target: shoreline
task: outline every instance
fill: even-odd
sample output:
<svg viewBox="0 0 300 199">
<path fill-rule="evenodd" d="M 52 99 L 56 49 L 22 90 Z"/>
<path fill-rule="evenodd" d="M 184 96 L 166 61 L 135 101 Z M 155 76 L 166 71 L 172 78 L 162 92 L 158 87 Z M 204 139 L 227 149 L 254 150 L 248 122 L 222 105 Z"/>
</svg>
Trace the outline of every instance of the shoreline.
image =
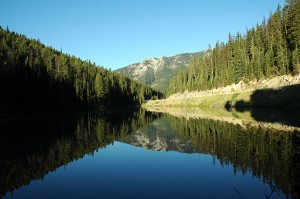
<svg viewBox="0 0 300 199">
<path fill-rule="evenodd" d="M 292 76 L 284 75 L 286 76 L 280 76 L 264 80 L 254 81 L 254 80 L 247 83 L 242 82 L 224 87 L 205 91 L 194 91 L 174 94 L 165 99 L 159 100 L 151 100 L 143 104 L 142 107 L 146 108 L 153 107 L 203 107 L 222 108 L 226 107 L 229 103 L 231 108 L 232 107 L 243 109 L 256 108 L 271 108 L 291 110 L 293 111 L 300 110 L 300 75 Z"/>
<path fill-rule="evenodd" d="M 188 120 L 193 119 L 205 119 L 224 122 L 240 126 L 246 128 L 250 126 L 256 128 L 265 128 L 283 131 L 288 132 L 293 132 L 295 131 L 300 132 L 300 120 L 294 117 L 295 113 L 282 114 L 282 111 L 274 112 L 267 109 L 263 109 L 255 110 L 264 118 L 262 121 L 260 117 L 257 117 L 257 114 L 249 111 L 241 112 L 235 110 L 229 111 L 224 110 L 226 109 L 221 109 L 193 107 L 149 107 L 145 109 L 152 112 L 164 113 L 180 118 L 184 118 Z M 294 124 L 285 123 L 287 118 L 289 119 L 294 118 Z"/>
</svg>

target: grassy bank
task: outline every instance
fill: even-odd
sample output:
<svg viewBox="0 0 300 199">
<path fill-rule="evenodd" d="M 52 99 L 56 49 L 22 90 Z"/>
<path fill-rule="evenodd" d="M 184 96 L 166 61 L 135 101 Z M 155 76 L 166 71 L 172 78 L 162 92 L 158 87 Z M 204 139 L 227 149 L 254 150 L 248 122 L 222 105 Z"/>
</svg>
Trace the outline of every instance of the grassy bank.
<svg viewBox="0 0 300 199">
<path fill-rule="evenodd" d="M 174 107 L 216 107 L 214 108 L 220 107 L 224 107 L 227 101 L 230 101 L 235 102 L 241 100 L 249 101 L 250 97 L 250 96 L 254 93 L 250 91 L 248 92 L 235 93 L 229 94 L 225 94 L 207 95 L 199 97 L 175 98 L 170 98 L 159 100 L 153 100 L 146 102 L 148 103 L 143 104 L 144 107 L 167 106 Z"/>
<path fill-rule="evenodd" d="M 262 89 L 258 89 L 253 91 L 249 91 L 237 92 L 225 94 L 212 94 L 194 97 L 191 97 L 191 95 L 182 96 L 177 98 L 170 97 L 166 99 L 160 100 L 149 101 L 142 106 L 146 108 L 151 107 L 159 107 L 163 106 L 174 107 L 206 107 L 221 108 L 225 107 L 226 103 L 230 102 L 232 106 L 238 109 L 245 109 L 257 107 L 262 108 L 276 108 L 292 110 L 300 110 L 300 84 L 295 85 L 274 88 Z"/>
</svg>

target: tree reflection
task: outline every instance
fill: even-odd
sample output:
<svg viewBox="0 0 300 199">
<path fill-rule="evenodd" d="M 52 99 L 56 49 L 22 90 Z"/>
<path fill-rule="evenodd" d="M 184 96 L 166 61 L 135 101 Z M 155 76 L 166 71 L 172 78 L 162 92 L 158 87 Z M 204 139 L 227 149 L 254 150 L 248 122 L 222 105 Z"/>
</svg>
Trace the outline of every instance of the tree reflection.
<svg viewBox="0 0 300 199">
<path fill-rule="evenodd" d="M 147 124 L 160 117 L 160 114 L 154 114 L 139 110 L 137 111 L 125 111 L 116 113 L 110 112 L 87 113 L 83 114 L 58 116 L 52 116 L 40 118 L 35 118 L 19 119 L 7 121 L 1 121 L 0 126 L 1 130 L 0 139 L 0 195 L 4 196 L 6 192 L 15 190 L 29 183 L 33 180 L 42 179 L 47 173 L 55 170 L 61 166 L 66 165 L 73 161 L 81 158 L 87 154 L 92 154 L 97 150 L 113 142 L 116 138 L 120 138 L 124 137 L 133 131 Z"/>
<path fill-rule="evenodd" d="M 185 119 L 168 115 L 162 118 L 160 114 L 154 114 L 140 110 L 135 112 L 103 112 L 54 117 L 7 121 L 0 123 L 1 130 L 0 139 L 0 192 L 2 196 L 8 191 L 16 189 L 36 179 L 42 179 L 47 173 L 55 170 L 59 167 L 81 158 L 86 154 L 92 154 L 97 150 L 117 140 L 124 141 L 130 143 L 134 141 L 136 145 L 141 146 L 131 133 L 137 131 L 144 134 L 154 141 L 159 137 L 167 145 L 165 150 L 176 150 L 187 153 L 203 153 L 210 154 L 214 157 L 214 161 L 218 161 L 223 165 L 233 165 L 235 175 L 238 171 L 244 174 L 250 173 L 270 186 L 269 192 L 265 191 L 266 198 L 274 196 L 275 192 L 283 192 L 288 197 L 299 198 L 299 193 L 300 161 L 300 133 L 296 131 L 290 132 L 264 128 L 260 126 L 247 125 L 243 126 L 222 121 L 217 121 L 210 119 Z M 146 145 L 150 149 L 155 146 L 151 143 Z M 237 187 L 232 187 L 238 191 Z"/>
<path fill-rule="evenodd" d="M 240 171 L 244 174 L 249 173 L 269 184 L 273 188 L 270 190 L 278 189 L 284 192 L 288 196 L 295 198 L 299 198 L 300 156 L 300 133 L 295 131 L 290 133 L 283 131 L 261 128 L 263 127 L 248 126 L 245 128 L 239 125 L 231 124 L 226 122 L 216 121 L 208 119 L 185 119 L 168 116 L 171 123 L 172 129 L 176 134 L 185 139 L 189 139 L 194 147 L 198 152 L 210 154 L 217 158 L 223 166 L 232 164 L 235 172 Z"/>
</svg>

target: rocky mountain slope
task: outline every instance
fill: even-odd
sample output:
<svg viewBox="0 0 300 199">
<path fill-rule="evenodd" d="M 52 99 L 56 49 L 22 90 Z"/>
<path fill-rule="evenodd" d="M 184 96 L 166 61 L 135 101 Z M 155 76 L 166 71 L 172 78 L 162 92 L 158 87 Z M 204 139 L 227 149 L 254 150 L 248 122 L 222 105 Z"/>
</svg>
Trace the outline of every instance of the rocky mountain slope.
<svg viewBox="0 0 300 199">
<path fill-rule="evenodd" d="M 158 90 L 164 91 L 168 88 L 171 77 L 178 71 L 187 67 L 192 58 L 196 57 L 200 57 L 205 55 L 206 51 L 199 51 L 201 52 L 179 54 L 174 56 L 169 57 L 165 57 L 155 58 L 146 59 L 139 63 L 135 63 L 122 68 L 116 70 L 116 71 L 125 75 L 132 79 L 140 81 L 145 83 Z"/>
</svg>

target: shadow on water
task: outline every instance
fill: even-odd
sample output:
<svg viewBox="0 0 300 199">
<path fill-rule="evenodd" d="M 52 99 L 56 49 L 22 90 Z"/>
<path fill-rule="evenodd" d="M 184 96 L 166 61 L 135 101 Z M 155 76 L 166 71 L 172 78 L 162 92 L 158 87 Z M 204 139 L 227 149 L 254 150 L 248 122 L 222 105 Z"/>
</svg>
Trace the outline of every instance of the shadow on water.
<svg viewBox="0 0 300 199">
<path fill-rule="evenodd" d="M 87 154 L 93 154 L 96 150 L 114 142 L 115 139 L 125 137 L 130 133 L 138 129 L 160 117 L 160 114 L 154 114 L 139 110 L 137 111 L 119 111 L 118 113 L 108 112 L 95 113 L 75 114 L 70 115 L 26 118 L 13 120 L 13 119 L 0 121 L 0 193 L 0 198 L 10 191 L 10 192 L 30 183 L 31 181 L 41 179 L 48 173 L 55 170 L 61 166 L 66 165 L 73 161 L 81 158 Z"/>
<path fill-rule="evenodd" d="M 225 108 L 230 111 L 233 107 L 236 111 L 241 112 L 250 111 L 253 118 L 258 121 L 265 122 L 275 123 L 276 122 L 287 125 L 291 126 L 300 127 L 300 119 L 299 115 L 300 107 L 300 85 L 290 85 L 292 86 L 287 86 L 276 89 L 268 89 L 256 90 L 250 97 L 250 102 L 242 100 L 236 101 L 234 106 L 230 100 L 225 104 Z"/>
</svg>

